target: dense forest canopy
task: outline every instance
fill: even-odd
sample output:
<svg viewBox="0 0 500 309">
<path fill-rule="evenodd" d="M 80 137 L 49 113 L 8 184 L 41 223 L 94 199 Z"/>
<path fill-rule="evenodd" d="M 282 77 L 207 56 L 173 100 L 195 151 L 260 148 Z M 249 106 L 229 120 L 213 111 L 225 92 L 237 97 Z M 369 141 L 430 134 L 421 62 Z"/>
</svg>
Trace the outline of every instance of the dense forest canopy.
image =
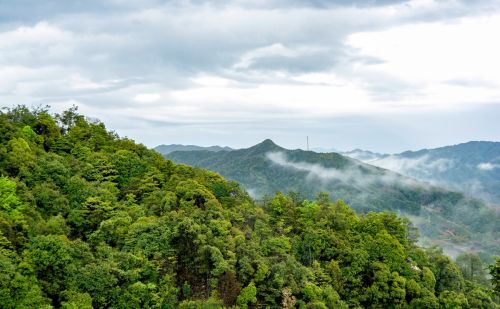
<svg viewBox="0 0 500 309">
<path fill-rule="evenodd" d="M 2 308 L 105 308 L 215 308 L 228 307 L 251 308 L 498 308 L 499 262 L 489 267 L 492 281 L 488 276 L 486 267 L 476 254 L 464 254 L 454 262 L 437 248 L 424 249 L 416 245 L 418 234 L 409 221 L 392 213 L 381 212 L 358 215 L 343 201 L 331 201 L 327 194 L 320 194 L 314 199 L 304 200 L 293 194 L 277 194 L 257 203 L 236 183 L 226 180 L 216 173 L 168 161 L 156 152 L 107 130 L 99 121 L 86 119 L 74 108 L 52 116 L 45 108 L 30 109 L 19 106 L 0 113 L 0 301 Z"/>
</svg>

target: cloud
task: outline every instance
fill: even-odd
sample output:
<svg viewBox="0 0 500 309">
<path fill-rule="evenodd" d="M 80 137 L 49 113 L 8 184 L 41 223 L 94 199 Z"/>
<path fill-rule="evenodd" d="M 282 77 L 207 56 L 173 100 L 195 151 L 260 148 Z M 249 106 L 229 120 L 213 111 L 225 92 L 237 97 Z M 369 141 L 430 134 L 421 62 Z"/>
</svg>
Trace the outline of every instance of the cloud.
<svg viewBox="0 0 500 309">
<path fill-rule="evenodd" d="M 341 154 L 360 161 L 367 163 L 380 159 L 388 155 L 384 154 L 376 153 L 369 151 L 367 151 L 359 149 L 355 149 L 355 150 L 345 152 L 341 152 Z"/>
<path fill-rule="evenodd" d="M 143 94 L 138 94 L 135 96 L 134 96 L 133 100 L 142 103 L 151 103 L 156 102 L 161 99 L 161 95 L 157 93 L 141 93 Z"/>
<path fill-rule="evenodd" d="M 236 70 L 244 70 L 253 69 L 269 71 L 279 70 L 286 71 L 299 71 L 308 72 L 314 69 L 320 71 L 329 69 L 332 65 L 331 60 L 326 66 L 324 60 L 328 58 L 324 55 L 332 51 L 328 48 L 319 46 L 300 46 L 292 48 L 279 43 L 276 43 L 271 45 L 254 49 L 242 55 L 239 61 L 231 67 Z"/>
<path fill-rule="evenodd" d="M 58 28 L 51 25 L 46 22 L 41 22 L 32 27 L 22 26 L 14 30 L 1 33 L 0 36 L 0 48 L 15 47 L 19 47 L 19 45 L 35 45 L 39 46 L 44 45 L 51 45 L 55 43 L 65 42 L 71 39 L 71 33 Z"/>
<path fill-rule="evenodd" d="M 94 82 L 87 78 L 83 77 L 80 74 L 76 73 L 70 76 L 70 88 L 76 90 L 95 90 L 104 89 L 109 87 L 114 83 L 110 81 L 109 81 L 102 83 L 103 82 L 99 83 Z"/>
<path fill-rule="evenodd" d="M 347 40 L 347 44 L 357 49 L 361 56 L 370 56 L 382 59 L 381 63 L 372 65 L 360 66 L 358 71 L 366 78 L 366 82 L 371 84 L 375 93 L 379 82 L 374 78 L 378 75 L 391 77 L 395 80 L 411 85 L 412 91 L 406 91 L 400 95 L 406 102 L 414 104 L 418 101 L 425 102 L 432 102 L 446 105 L 482 101 L 499 102 L 500 96 L 497 90 L 500 83 L 500 62 L 496 56 L 500 51 L 500 43 L 491 40 L 488 30 L 500 27 L 499 15 L 477 18 L 460 18 L 451 23 L 436 22 L 406 25 L 378 32 L 363 32 L 351 34 Z M 484 82 L 480 83 L 450 83 L 450 80 L 459 81 L 475 80 Z"/>
<path fill-rule="evenodd" d="M 298 122 L 311 131 L 323 126 L 324 121 L 341 123 L 340 117 L 357 117 L 444 111 L 472 106 L 478 102 L 493 104 L 500 102 L 497 51 L 496 41 L 491 39 L 497 26 L 498 10 L 492 1 L 481 0 L 476 2 L 415 0 L 409 1 L 325 1 L 321 0 L 301 1 L 162 1 L 158 0 L 134 1 L 113 0 L 105 1 L 20 0 L 0 2 L 0 100 L 2 105 L 19 103 L 61 105 L 78 101 L 82 110 L 111 123 L 118 131 L 138 137 L 152 146 L 165 142 L 151 130 L 123 130 L 130 122 L 130 115 L 153 126 L 163 123 L 182 123 L 203 127 L 199 132 L 233 132 L 239 136 L 246 136 L 245 124 L 259 123 L 261 130 L 272 128 L 274 133 L 291 132 Z M 174 136 L 192 138 L 179 130 Z M 424 70 L 436 70 L 435 77 Z M 393 47 L 393 42 L 400 42 L 400 46 Z"/>
<path fill-rule="evenodd" d="M 266 158 L 278 165 L 287 168 L 303 171 L 308 173 L 307 180 L 318 179 L 324 182 L 339 181 L 348 184 L 352 184 L 360 188 L 366 188 L 371 185 L 376 184 L 386 185 L 401 184 L 403 183 L 409 186 L 424 186 L 410 179 L 399 176 L 396 174 L 374 169 L 372 174 L 368 174 L 357 165 L 348 165 L 342 169 L 328 168 L 319 164 L 300 161 L 292 161 L 288 159 L 285 153 L 281 152 L 270 152 L 266 154 Z M 363 168 L 370 168 L 368 165 Z"/>
<path fill-rule="evenodd" d="M 436 173 L 441 173 L 454 167 L 455 163 L 452 159 L 446 159 L 442 158 L 438 159 L 432 159 L 428 154 L 413 158 L 398 157 L 396 154 L 376 160 L 370 161 L 370 164 L 391 170 L 402 174 L 409 175 L 415 174 L 424 175 L 431 177 Z"/>
<path fill-rule="evenodd" d="M 486 171 L 491 171 L 497 168 L 500 168 L 500 164 L 496 164 L 488 162 L 484 162 L 477 165 L 477 167 L 479 170 Z"/>
<path fill-rule="evenodd" d="M 353 177 L 352 173 L 345 173 L 337 169 L 331 168 L 325 168 L 319 164 L 315 164 L 304 162 L 297 162 L 289 161 L 286 156 L 283 152 L 271 152 L 266 154 L 266 157 L 272 162 L 276 164 L 284 167 L 307 172 L 309 173 L 309 177 L 313 177 L 321 179 L 326 181 L 333 180 L 342 180 L 346 182 L 352 182 L 358 177 Z"/>
</svg>

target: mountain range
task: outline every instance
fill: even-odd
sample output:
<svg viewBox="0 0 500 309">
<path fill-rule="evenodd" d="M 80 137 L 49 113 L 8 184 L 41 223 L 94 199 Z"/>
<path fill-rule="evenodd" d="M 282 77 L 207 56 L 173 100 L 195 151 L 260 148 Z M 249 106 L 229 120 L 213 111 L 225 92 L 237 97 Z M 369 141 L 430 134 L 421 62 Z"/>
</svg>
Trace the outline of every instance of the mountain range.
<svg viewBox="0 0 500 309">
<path fill-rule="evenodd" d="M 500 142 L 473 141 L 472 142 L 432 149 L 424 149 L 416 151 L 407 151 L 397 154 L 382 154 L 358 149 L 342 154 L 369 164 L 388 169 L 413 178 L 431 183 L 435 185 L 462 192 L 472 196 L 480 198 L 494 205 L 500 205 Z"/>
<path fill-rule="evenodd" d="M 460 193 L 421 182 L 389 170 L 368 164 L 337 153 L 321 153 L 299 150 L 290 150 L 280 147 L 270 140 L 266 140 L 261 143 L 246 149 L 216 152 L 207 150 L 187 151 L 174 151 L 165 156 L 177 163 L 183 163 L 216 171 L 226 178 L 240 182 L 250 194 L 258 198 L 278 192 L 287 192 L 292 191 L 307 198 L 312 198 L 319 192 L 328 192 L 333 199 L 343 199 L 356 210 L 361 213 L 372 211 L 389 210 L 408 216 L 420 230 L 423 237 L 433 244 L 439 244 L 445 247 L 450 244 L 465 246 L 469 248 L 498 252 L 500 235 L 496 224 L 499 215 L 483 202 Z"/>
<path fill-rule="evenodd" d="M 153 149 L 160 153 L 165 155 L 175 151 L 194 151 L 203 150 L 216 152 L 221 151 L 229 151 L 233 150 L 232 148 L 225 146 L 226 147 L 217 146 L 213 146 L 205 147 L 193 145 L 169 144 L 171 145 L 159 145 Z"/>
<path fill-rule="evenodd" d="M 314 148 L 313 151 L 319 153 L 328 153 L 333 152 L 376 166 L 437 186 L 464 193 L 475 198 L 480 198 L 496 208 L 500 208 L 500 142 L 475 141 L 432 149 L 423 149 L 416 151 L 407 151 L 395 154 L 380 153 L 367 150 L 357 149 L 341 152 L 333 149 Z M 195 151 L 204 150 L 213 152 L 234 150 L 234 148 L 217 146 L 204 147 L 192 145 L 175 145 L 162 145 L 155 147 L 155 150 L 165 155 L 175 151 Z"/>
</svg>

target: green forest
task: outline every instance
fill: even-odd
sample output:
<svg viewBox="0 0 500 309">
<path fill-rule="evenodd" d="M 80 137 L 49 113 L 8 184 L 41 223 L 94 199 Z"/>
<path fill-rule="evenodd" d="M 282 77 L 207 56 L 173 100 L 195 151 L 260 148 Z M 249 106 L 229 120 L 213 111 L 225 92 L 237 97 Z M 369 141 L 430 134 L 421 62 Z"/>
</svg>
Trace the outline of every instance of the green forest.
<svg viewBox="0 0 500 309">
<path fill-rule="evenodd" d="M 459 192 L 452 191 L 410 178 L 391 171 L 360 162 L 337 153 L 319 153 L 297 149 L 292 151 L 281 147 L 270 140 L 266 140 L 250 148 L 227 151 L 205 151 L 196 150 L 174 151 L 167 154 L 166 158 L 178 163 L 186 164 L 218 172 L 225 178 L 236 181 L 246 189 L 256 199 L 266 195 L 272 195 L 278 192 L 296 192 L 305 198 L 312 199 L 320 192 L 328 192 L 333 200 L 342 199 L 358 213 L 392 211 L 409 217 L 419 230 L 422 242 L 429 246 L 436 245 L 455 252 L 455 248 L 472 248 L 488 256 L 500 254 L 500 212 L 495 210 L 495 204 L 490 205 L 482 201 Z M 269 154 L 277 154 L 281 162 L 272 159 Z"/>
<path fill-rule="evenodd" d="M 313 199 L 303 199 L 297 194 L 276 194 L 255 202 L 236 182 L 226 180 L 215 172 L 171 162 L 158 153 L 106 129 L 104 123 L 79 115 L 76 107 L 54 115 L 45 107 L 30 109 L 23 105 L 3 110 L 0 116 L 0 305 L 4 308 L 499 308 L 500 278 L 500 259 L 487 261 L 473 253 L 462 254 L 454 261 L 437 248 L 422 248 L 417 245 L 418 232 L 409 220 L 388 212 L 357 213 L 341 200 L 332 201 L 324 192 Z"/>
</svg>

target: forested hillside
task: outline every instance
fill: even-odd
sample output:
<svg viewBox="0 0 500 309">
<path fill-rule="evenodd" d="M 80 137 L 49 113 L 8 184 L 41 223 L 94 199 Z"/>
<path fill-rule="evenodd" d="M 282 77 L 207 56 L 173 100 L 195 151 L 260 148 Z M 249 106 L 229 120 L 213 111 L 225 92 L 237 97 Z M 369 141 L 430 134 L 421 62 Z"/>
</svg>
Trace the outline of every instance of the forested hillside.
<svg viewBox="0 0 500 309">
<path fill-rule="evenodd" d="M 332 202 L 325 193 L 305 201 L 296 195 L 276 194 L 256 204 L 237 183 L 225 179 L 213 172 L 168 161 L 156 152 L 107 130 L 101 122 L 86 119 L 71 108 L 59 115 L 51 115 L 43 108 L 32 110 L 20 106 L 0 112 L 0 303 L 2 308 L 205 308 L 363 308 L 498 308 L 494 301 L 497 297 L 485 275 L 485 267 L 475 254 L 462 255 L 455 263 L 438 249 L 424 249 L 416 246 L 417 234 L 408 221 L 390 213 L 370 213 L 359 216 L 342 201 Z M 493 282 L 498 285 L 498 264 L 492 268 Z"/>
<path fill-rule="evenodd" d="M 475 141 L 433 149 L 424 149 L 417 151 L 409 151 L 392 155 L 383 155 L 366 152 L 374 156 L 362 156 L 363 152 L 350 152 L 346 154 L 362 161 L 381 167 L 386 168 L 417 179 L 427 181 L 483 199 L 500 208 L 500 142 Z"/>
<path fill-rule="evenodd" d="M 179 163 L 184 163 L 213 170 L 227 178 L 241 183 L 249 192 L 258 197 L 279 192 L 297 192 L 307 198 L 312 198 L 319 192 L 328 192 L 333 199 L 343 199 L 359 213 L 371 211 L 392 211 L 411 217 L 413 221 L 421 230 L 421 234 L 429 243 L 445 246 L 450 250 L 463 249 L 481 250 L 496 255 L 500 254 L 500 229 L 498 225 L 500 218 L 499 213 L 491 209 L 480 200 L 469 198 L 461 193 L 447 190 L 414 180 L 388 170 L 372 166 L 336 153 L 318 153 L 300 150 L 288 150 L 277 145 L 270 140 L 265 141 L 250 148 L 217 153 L 205 151 L 180 151 L 170 153 L 167 157 Z"/>
</svg>

